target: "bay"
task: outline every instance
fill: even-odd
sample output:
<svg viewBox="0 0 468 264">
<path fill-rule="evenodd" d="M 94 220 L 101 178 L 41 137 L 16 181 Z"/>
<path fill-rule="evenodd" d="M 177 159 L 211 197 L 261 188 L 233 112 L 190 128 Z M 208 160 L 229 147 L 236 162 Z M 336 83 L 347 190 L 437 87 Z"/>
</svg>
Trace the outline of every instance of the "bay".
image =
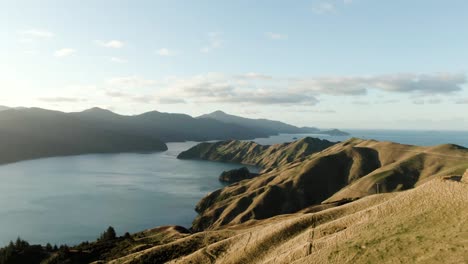
<svg viewBox="0 0 468 264">
<path fill-rule="evenodd" d="M 168 143 L 169 150 L 165 152 L 142 154 L 134 153 L 86 155 L 49 158 L 26 161 L 0 166 L 0 245 L 15 239 L 19 236 L 32 243 L 73 244 L 89 240 L 94 240 L 111 224 L 121 236 L 125 232 L 135 232 L 162 225 L 180 225 L 189 227 L 196 214 L 194 208 L 197 202 L 206 194 L 224 186 L 216 179 L 222 171 L 242 167 L 238 164 L 176 159 L 177 154 L 198 143 L 184 142 L 182 143 Z M 288 142 L 307 136 L 317 137 L 333 141 L 342 141 L 352 137 L 371 139 L 426 146 L 450 143 L 468 147 L 468 131 L 413 131 L 391 130 L 349 130 L 351 135 L 342 137 L 308 134 L 282 134 L 266 138 L 260 138 L 253 140 L 261 144 L 272 144 Z M 248 167 L 252 171 L 258 171 L 256 167 Z"/>
</svg>

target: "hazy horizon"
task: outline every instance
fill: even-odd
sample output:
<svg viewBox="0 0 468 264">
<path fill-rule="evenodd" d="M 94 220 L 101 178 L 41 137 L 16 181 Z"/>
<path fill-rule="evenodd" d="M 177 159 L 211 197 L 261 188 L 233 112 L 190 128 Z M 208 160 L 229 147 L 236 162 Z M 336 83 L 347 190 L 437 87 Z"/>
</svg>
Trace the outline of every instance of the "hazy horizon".
<svg viewBox="0 0 468 264">
<path fill-rule="evenodd" d="M 65 2 L 53 0 L 36 2 L 20 0 L 0 3 L 0 25 L 5 39 L 0 44 L 0 51 L 3 61 L 0 65 L 1 105 L 33 107 L 72 112 L 98 106 L 120 114 L 133 115 L 153 110 L 197 116 L 218 110 L 249 118 L 264 118 L 281 121 L 299 126 L 314 126 L 326 128 L 429 130 L 468 130 L 467 52 L 468 38 L 466 32 L 468 3 L 458 1 L 449 4 L 441 1 L 404 1 L 378 2 L 367 0 L 315 0 L 291 2 L 275 1 L 240 1 L 230 2 L 208 1 L 98 1 Z"/>
</svg>

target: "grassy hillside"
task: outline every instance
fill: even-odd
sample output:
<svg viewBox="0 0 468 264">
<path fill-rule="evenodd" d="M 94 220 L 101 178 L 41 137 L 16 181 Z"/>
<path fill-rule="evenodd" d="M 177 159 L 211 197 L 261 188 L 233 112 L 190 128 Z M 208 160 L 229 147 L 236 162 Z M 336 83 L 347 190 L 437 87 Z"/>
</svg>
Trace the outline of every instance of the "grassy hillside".
<svg viewBox="0 0 468 264">
<path fill-rule="evenodd" d="M 223 157 L 229 153 L 229 147 L 233 148 L 235 153 L 244 153 L 241 149 L 263 149 L 248 158 L 274 166 L 257 177 L 241 181 L 211 193 L 199 202 L 196 209 L 200 214 L 194 222 L 192 231 L 176 226 L 160 227 L 121 237 L 102 235 L 105 239 L 56 250 L 32 246 L 28 252 L 6 247 L 3 255 L 18 258 L 42 258 L 43 264 L 66 263 L 112 263 L 116 264 L 163 263 L 354 263 L 466 263 L 468 259 L 468 169 L 468 149 L 454 145 L 443 145 L 431 147 L 422 147 L 370 140 L 353 139 L 332 145 L 321 151 L 312 151 L 307 155 L 296 155 L 297 149 L 304 150 L 303 145 L 322 142 L 307 139 L 283 145 L 273 156 L 269 146 L 254 146 L 250 143 L 232 141 L 209 145 L 203 144 L 197 150 L 207 150 L 207 158 L 218 157 L 213 151 L 222 150 Z M 375 193 L 378 182 L 380 193 Z M 271 154 L 263 156 L 264 151 Z"/>
<path fill-rule="evenodd" d="M 331 146 L 319 152 L 314 152 L 308 155 L 291 155 L 287 157 L 295 157 L 279 166 L 275 166 L 255 178 L 236 183 L 211 193 L 205 197 L 197 204 L 196 209 L 199 214 L 193 224 L 194 230 L 202 230 L 246 222 L 252 219 L 264 219 L 277 215 L 297 212 L 307 207 L 325 202 L 332 202 L 363 197 L 379 192 L 393 192 L 410 189 L 438 176 L 461 175 L 468 167 L 468 149 L 453 145 L 444 145 L 432 147 L 422 147 L 369 140 L 352 139 Z M 189 151 L 193 157 L 195 153 L 200 153 L 199 157 L 218 160 L 222 157 L 230 157 L 232 161 L 253 161 L 257 164 L 275 165 L 282 154 L 287 153 L 291 148 L 281 148 L 285 152 L 276 151 L 274 155 L 268 152 L 268 148 L 248 143 L 227 142 L 209 145 L 202 144 Z M 302 140 L 289 144 L 296 147 Z"/>
<path fill-rule="evenodd" d="M 216 161 L 233 162 L 259 166 L 269 170 L 293 161 L 299 161 L 312 154 L 323 150 L 335 144 L 335 143 L 325 140 L 316 139 L 316 138 L 307 137 L 290 143 L 277 144 L 270 146 L 266 146 L 260 145 L 254 142 L 238 141 L 233 140 L 213 143 L 202 143 L 197 145 L 186 151 L 180 153 L 178 159 L 199 159 Z"/>
<path fill-rule="evenodd" d="M 277 216 L 262 220 L 251 220 L 245 223 L 196 233 L 191 233 L 182 227 L 174 226 L 160 227 L 136 233 L 93 242 L 86 242 L 70 248 L 49 249 L 38 246 L 27 247 L 27 252 L 15 251 L 14 259 L 41 259 L 43 264 L 66 263 L 102 263 L 125 264 L 160 263 L 315 263 L 329 263 L 334 264 L 353 263 L 465 263 L 468 259 L 468 206 L 468 184 L 437 177 L 413 189 L 395 193 L 375 194 L 343 205 L 335 204 L 314 206 L 297 213 Z"/>
<path fill-rule="evenodd" d="M 165 244 L 144 249 L 114 260 L 109 263 L 289 263 L 465 263 L 468 259 L 468 223 L 466 219 L 468 212 L 468 184 L 436 178 L 414 189 L 401 192 L 372 195 L 348 204 L 323 210 L 315 213 L 299 213 L 275 217 L 259 221 L 251 221 L 239 225 L 188 235 Z"/>
</svg>

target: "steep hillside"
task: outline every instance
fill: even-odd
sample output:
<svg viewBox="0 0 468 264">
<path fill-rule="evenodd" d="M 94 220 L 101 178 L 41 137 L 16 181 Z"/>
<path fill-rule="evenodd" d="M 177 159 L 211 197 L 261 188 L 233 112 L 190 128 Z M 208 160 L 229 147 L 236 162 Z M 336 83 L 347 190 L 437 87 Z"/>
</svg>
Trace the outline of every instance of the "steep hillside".
<svg viewBox="0 0 468 264">
<path fill-rule="evenodd" d="M 432 147 L 421 147 L 369 140 L 351 139 L 350 140 L 336 144 L 322 151 L 299 157 L 272 169 L 250 180 L 241 181 L 211 193 L 204 198 L 197 204 L 196 209 L 199 215 L 193 224 L 193 230 L 202 230 L 221 227 L 226 225 L 243 223 L 252 219 L 263 219 L 281 214 L 294 213 L 307 207 L 325 202 L 330 202 L 363 197 L 378 192 L 392 192 L 410 189 L 434 177 L 450 175 L 461 175 L 468 167 L 468 149 L 453 145 L 444 145 Z M 250 143 L 238 144 L 232 143 L 218 143 L 214 149 L 206 148 L 206 144 L 202 143 L 200 150 L 207 150 L 206 155 L 202 153 L 201 157 L 217 160 L 232 153 L 233 161 L 240 161 L 236 158 L 237 153 L 243 153 L 243 156 L 248 157 L 251 149 L 262 150 L 261 146 L 252 147 Z M 254 157 L 262 157 L 261 151 L 251 159 L 257 161 Z M 273 157 L 265 164 L 275 164 Z M 191 156 L 197 156 L 193 152 L 197 147 L 191 151 Z M 278 151 L 275 155 L 283 156 Z"/>
<path fill-rule="evenodd" d="M 200 119 L 211 119 L 216 120 L 227 123 L 235 124 L 252 129 L 259 131 L 267 131 L 270 135 L 274 135 L 282 133 L 297 134 L 304 133 L 308 133 L 325 134 L 335 136 L 341 136 L 348 135 L 348 133 L 341 131 L 336 129 L 327 131 L 323 131 L 317 128 L 311 127 L 298 127 L 284 123 L 283 122 L 265 119 L 252 119 L 228 114 L 222 111 L 215 111 L 215 112 L 197 117 Z"/>
<path fill-rule="evenodd" d="M 0 112 L 0 163 L 6 163 L 29 159 L 54 156 L 71 155 L 94 153 L 135 152 L 158 151 L 166 150 L 167 146 L 157 138 L 153 137 L 124 133 L 116 133 L 94 125 L 87 123 L 61 112 L 33 108 L 31 109 L 17 110 L 13 109 Z"/>
<path fill-rule="evenodd" d="M 239 225 L 192 234 L 185 234 L 182 238 L 180 233 L 173 232 L 174 239 L 165 244 L 145 247 L 139 250 L 138 241 L 134 242 L 135 252 L 109 262 L 112 263 L 245 263 L 422 263 L 465 263 L 468 259 L 468 222 L 465 218 L 468 214 L 468 184 L 436 178 L 414 189 L 396 193 L 372 195 L 354 202 L 313 213 L 299 213 L 274 217 L 266 220 L 254 221 Z"/>
<path fill-rule="evenodd" d="M 230 162 L 235 162 L 244 164 L 260 166 L 269 170 L 281 165 L 294 161 L 299 161 L 312 154 L 323 150 L 335 144 L 330 141 L 307 137 L 290 143 L 276 144 L 271 146 L 260 145 L 254 142 L 238 141 L 233 140 L 213 143 L 201 143 L 186 151 L 182 152 L 178 155 L 178 159 L 197 159 Z"/>
</svg>

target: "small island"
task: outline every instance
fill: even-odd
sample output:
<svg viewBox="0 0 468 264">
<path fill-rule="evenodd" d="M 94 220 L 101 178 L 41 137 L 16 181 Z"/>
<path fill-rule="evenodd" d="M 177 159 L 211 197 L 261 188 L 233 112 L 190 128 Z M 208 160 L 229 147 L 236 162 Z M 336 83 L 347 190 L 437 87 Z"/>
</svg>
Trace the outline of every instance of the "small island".
<svg viewBox="0 0 468 264">
<path fill-rule="evenodd" d="M 232 183 L 238 182 L 247 179 L 251 179 L 254 177 L 260 175 L 255 173 L 251 173 L 247 167 L 242 167 L 242 168 L 230 170 L 228 171 L 223 171 L 221 175 L 219 176 L 219 180 L 222 182 L 231 184 Z"/>
</svg>

